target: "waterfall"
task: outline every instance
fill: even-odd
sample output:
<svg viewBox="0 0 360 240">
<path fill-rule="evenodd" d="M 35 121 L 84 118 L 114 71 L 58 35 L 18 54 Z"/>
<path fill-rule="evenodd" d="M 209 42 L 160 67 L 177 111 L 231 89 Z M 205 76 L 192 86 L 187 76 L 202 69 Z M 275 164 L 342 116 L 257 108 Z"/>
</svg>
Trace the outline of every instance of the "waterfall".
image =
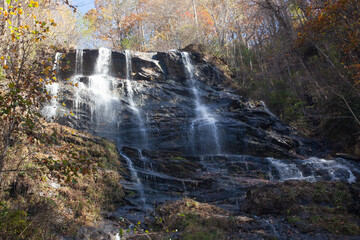
<svg viewBox="0 0 360 240">
<path fill-rule="evenodd" d="M 357 169 L 344 162 L 340 159 L 328 160 L 313 157 L 305 160 L 290 161 L 288 160 L 284 161 L 271 158 L 267 158 L 270 163 L 278 172 L 279 180 L 283 181 L 290 180 L 304 180 L 313 182 L 319 180 L 342 181 L 346 181 L 352 183 L 356 181 L 356 177 L 354 175 L 352 171 L 357 171 Z M 276 180 L 272 175 L 270 171 L 271 180 Z"/>
<path fill-rule="evenodd" d="M 267 106 L 264 101 L 260 101 L 261 106 L 263 107 L 265 112 L 267 113 L 272 117 L 276 118 L 276 115 L 270 111 L 270 110 Z"/>
<path fill-rule="evenodd" d="M 144 124 L 144 122 L 141 116 L 140 111 L 134 101 L 133 97 L 134 93 L 131 81 L 132 77 L 131 76 L 132 71 L 131 58 L 131 53 L 129 50 L 125 50 L 126 62 L 126 87 L 128 100 L 130 107 L 131 111 L 132 110 L 137 121 L 136 122 L 142 138 L 141 143 L 142 147 L 146 147 L 148 143 L 148 139 L 146 130 Z"/>
<path fill-rule="evenodd" d="M 63 54 L 58 52 L 55 54 L 55 58 L 53 67 L 53 71 L 58 71 L 59 69 L 59 62 L 62 55 Z"/>
<path fill-rule="evenodd" d="M 100 48 L 98 57 L 95 66 L 95 75 L 89 77 L 89 89 L 95 97 L 91 98 L 94 100 L 94 106 L 91 106 L 91 114 L 95 119 L 97 123 L 107 122 L 111 122 L 115 121 L 116 113 L 114 105 L 118 101 L 118 97 L 112 95 L 111 91 L 114 87 L 114 78 L 109 75 L 110 71 L 111 61 L 111 55 L 112 53 L 110 49 Z"/>
<path fill-rule="evenodd" d="M 76 50 L 76 54 L 75 71 L 75 75 L 82 75 L 83 73 L 83 51 L 82 49 L 78 49 Z"/>
<path fill-rule="evenodd" d="M 81 118 L 80 117 L 79 114 L 79 110 L 81 106 L 82 99 L 80 94 L 82 89 L 86 88 L 85 87 L 84 85 L 80 80 L 83 76 L 83 49 L 77 49 L 76 52 L 75 71 L 75 75 L 73 78 L 77 86 L 75 92 L 75 98 L 76 96 L 75 103 L 75 114 L 77 119 Z"/>
<path fill-rule="evenodd" d="M 51 100 L 49 104 L 45 106 L 43 110 L 42 109 L 42 114 L 44 115 L 46 119 L 51 119 L 56 116 L 57 112 L 57 110 L 59 106 L 58 102 L 57 97 L 59 90 L 59 84 L 57 83 L 47 83 L 45 87 L 50 97 L 51 95 Z"/>
<path fill-rule="evenodd" d="M 216 118 L 210 114 L 206 106 L 201 102 L 199 90 L 197 86 L 197 82 L 195 78 L 194 69 L 189 53 L 185 52 L 181 52 L 182 58 L 185 68 L 188 83 L 193 95 L 195 106 L 196 118 L 191 122 L 189 132 L 190 135 L 189 140 L 193 153 L 198 153 L 198 152 L 207 154 L 212 153 L 218 155 L 221 153 L 221 147 L 219 142 L 219 138 L 216 123 Z M 206 144 L 205 147 L 200 145 L 200 149 L 196 149 L 197 145 L 201 143 Z M 196 135 L 200 136 L 200 139 L 196 140 Z"/>
<path fill-rule="evenodd" d="M 304 144 L 304 148 L 295 149 L 307 153 L 307 143 L 284 133 L 282 125 L 263 102 L 249 108 L 250 102 L 229 91 L 209 86 L 197 77 L 208 73 L 208 64 L 204 65 L 195 62 L 190 53 L 171 52 L 171 55 L 138 53 L 127 50 L 122 53 L 115 53 L 105 47 L 98 50 L 79 50 L 69 53 L 65 59 L 76 59 L 70 79 L 62 79 L 58 82 L 45 86 L 52 99 L 43 110 L 48 120 L 56 116 L 56 120 L 78 129 L 85 130 L 95 135 L 109 139 L 115 142 L 121 161 L 128 174 L 121 183 L 128 190 L 126 200 L 133 204 L 131 208 L 139 210 L 149 210 L 154 206 L 168 200 L 176 200 L 185 195 L 192 198 L 226 207 L 235 204 L 237 211 L 239 201 L 249 186 L 269 180 L 274 182 L 291 180 L 356 182 L 356 178 L 360 176 L 357 163 L 352 164 L 340 159 L 326 160 L 313 157 L 305 160 L 293 159 L 278 159 L 250 156 L 264 153 L 256 148 L 264 146 L 273 149 L 288 150 L 282 144 L 272 143 L 273 139 L 289 139 L 289 145 Z M 54 71 L 59 70 L 59 76 L 68 76 L 69 72 L 61 68 L 61 52 L 55 55 Z M 93 65 L 93 74 L 88 74 L 90 65 Z M 62 114 L 71 111 L 75 113 L 76 118 L 71 114 Z M 178 77 L 179 66 L 182 73 Z M 186 75 L 186 81 L 180 81 Z M 269 125 L 265 130 L 262 125 Z M 66 107 L 61 105 L 66 101 Z M 246 153 L 251 155 L 240 155 Z M 206 95 L 211 94 L 211 98 Z"/>
<path fill-rule="evenodd" d="M 59 84 L 51 81 L 48 82 L 50 83 L 45 83 L 45 87 L 47 92 L 51 98 L 51 100 L 49 104 L 45 106 L 43 110 L 42 109 L 42 113 L 46 119 L 51 119 L 56 116 L 58 107 L 59 106 L 57 98 L 57 96 L 59 89 Z M 59 64 L 62 54 L 62 53 L 56 52 L 53 67 L 53 71 L 59 72 L 60 68 Z"/>
<path fill-rule="evenodd" d="M 135 189 L 139 192 L 140 198 L 139 198 L 143 206 L 145 205 L 146 201 L 145 197 L 144 196 L 144 188 L 139 177 L 138 176 L 136 169 L 134 167 L 133 163 L 129 157 L 128 157 L 124 154 L 120 152 L 120 154 L 126 161 L 131 174 L 131 178 L 132 180 L 135 184 Z"/>
</svg>

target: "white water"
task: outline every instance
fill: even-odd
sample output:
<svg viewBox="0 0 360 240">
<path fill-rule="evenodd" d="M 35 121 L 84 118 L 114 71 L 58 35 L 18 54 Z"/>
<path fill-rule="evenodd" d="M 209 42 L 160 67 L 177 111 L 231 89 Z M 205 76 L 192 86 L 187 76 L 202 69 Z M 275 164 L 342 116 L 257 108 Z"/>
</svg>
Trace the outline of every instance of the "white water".
<svg viewBox="0 0 360 240">
<path fill-rule="evenodd" d="M 260 103 L 263 107 L 265 112 L 266 112 L 271 116 L 275 118 L 276 118 L 275 114 L 271 112 L 269 108 L 267 106 L 264 101 L 260 101 Z"/>
<path fill-rule="evenodd" d="M 278 170 L 279 174 L 279 178 L 284 181 L 287 180 L 296 180 L 305 179 L 302 173 L 298 167 L 297 168 L 296 164 L 292 163 L 283 162 L 280 160 L 269 158 L 268 159 L 273 166 Z"/>
<path fill-rule="evenodd" d="M 194 69 L 189 53 L 185 52 L 181 52 L 182 57 L 186 72 L 188 82 L 194 97 L 196 116 L 196 118 L 192 120 L 190 127 L 190 145 L 191 143 L 193 153 L 197 153 L 198 149 L 195 149 L 197 144 L 196 135 L 201 135 L 202 131 L 207 133 L 210 135 L 205 137 L 206 139 L 200 139 L 200 142 L 206 141 L 211 146 L 204 150 L 208 153 L 213 153 L 217 155 L 221 154 L 221 147 L 219 141 L 218 133 L 216 123 L 216 118 L 210 114 L 207 108 L 201 101 L 199 91 L 197 87 L 197 84 L 194 73 Z M 197 131 L 200 131 L 200 134 L 197 134 Z M 209 137 L 212 139 L 208 139 Z"/>
<path fill-rule="evenodd" d="M 305 160 L 299 160 L 292 162 L 284 161 L 271 158 L 267 158 L 271 165 L 276 168 L 279 173 L 279 177 L 281 181 L 292 180 L 304 180 L 314 182 L 314 181 L 323 180 L 324 177 L 329 177 L 331 181 L 343 181 L 345 180 L 350 183 L 355 182 L 356 178 L 352 171 L 358 171 L 354 168 L 340 159 L 328 160 L 313 157 Z M 274 181 L 274 178 L 270 179 Z"/>
<path fill-rule="evenodd" d="M 53 67 L 53 71 L 58 71 L 59 69 L 59 62 L 62 55 L 63 54 L 58 52 L 55 54 L 55 58 Z"/>
<path fill-rule="evenodd" d="M 114 104 L 118 103 L 118 97 L 112 94 L 111 90 L 114 89 L 115 79 L 109 75 L 110 71 L 111 61 L 111 55 L 112 53 L 110 49 L 100 48 L 98 57 L 95 66 L 95 75 L 89 76 L 89 89 L 93 95 L 94 104 L 91 104 L 91 115 L 95 118 L 98 123 L 106 121 L 107 122 L 114 122 L 116 118 L 116 113 L 115 109 Z"/>
<path fill-rule="evenodd" d="M 143 119 L 142 119 L 140 111 L 134 101 L 134 92 L 131 79 L 132 79 L 131 73 L 132 73 L 131 57 L 131 53 L 129 50 L 125 50 L 126 62 L 126 87 L 128 100 L 130 107 L 130 108 L 133 112 L 135 117 L 136 117 L 138 128 L 140 132 L 142 139 L 142 147 L 146 147 L 148 143 L 148 139 L 146 130 L 145 128 Z"/>
<path fill-rule="evenodd" d="M 76 54 L 75 71 L 75 75 L 82 75 L 83 73 L 83 51 L 82 49 L 78 49 L 76 50 Z"/>
<path fill-rule="evenodd" d="M 47 119 L 51 119 L 56 116 L 59 105 L 57 98 L 57 97 L 59 90 L 59 84 L 57 83 L 49 83 L 47 84 L 46 85 L 46 89 L 48 93 L 51 97 L 51 99 L 50 103 L 46 106 L 44 108 L 42 111 L 42 113 L 45 117 Z"/>
<path fill-rule="evenodd" d="M 46 119 L 51 119 L 56 116 L 59 105 L 58 102 L 57 97 L 59 90 L 59 84 L 51 81 L 48 82 L 50 83 L 46 83 L 45 86 L 47 92 L 51 98 L 51 100 L 49 104 L 45 106 L 42 112 Z M 58 72 L 60 68 L 59 69 L 59 64 L 62 54 L 63 53 L 56 52 L 53 67 L 53 71 L 54 71 Z"/>
<path fill-rule="evenodd" d="M 136 184 L 134 185 L 136 189 L 139 193 L 140 197 L 139 198 L 143 206 L 145 205 L 146 201 L 145 197 L 144 196 L 144 188 L 139 177 L 138 176 L 137 172 L 134 167 L 133 163 L 129 157 L 128 157 L 124 154 L 120 152 L 120 154 L 126 161 L 131 174 L 132 183 L 133 182 Z"/>
<path fill-rule="evenodd" d="M 76 85 L 75 94 L 75 113 L 77 118 L 79 119 L 79 111 L 81 107 L 81 103 L 83 102 L 80 93 L 81 95 L 81 91 L 86 88 L 85 86 L 80 80 L 83 76 L 83 50 L 81 49 L 77 49 L 76 52 L 75 72 L 75 76 L 72 79 Z"/>
<path fill-rule="evenodd" d="M 120 234 L 118 232 L 116 236 L 115 235 L 115 240 L 121 240 Z"/>
</svg>

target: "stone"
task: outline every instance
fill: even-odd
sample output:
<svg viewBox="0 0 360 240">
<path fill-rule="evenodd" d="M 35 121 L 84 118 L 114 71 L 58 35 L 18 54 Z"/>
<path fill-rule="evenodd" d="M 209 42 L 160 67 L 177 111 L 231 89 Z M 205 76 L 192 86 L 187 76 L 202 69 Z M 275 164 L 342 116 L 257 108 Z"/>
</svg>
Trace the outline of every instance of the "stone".
<svg viewBox="0 0 360 240">
<path fill-rule="evenodd" d="M 357 157 L 360 158 L 360 138 L 359 136 L 356 142 L 355 149 L 355 151 L 354 152 Z"/>
<path fill-rule="evenodd" d="M 298 136 L 295 130 L 285 124 L 266 108 L 265 104 L 241 96 L 226 86 L 224 74 L 213 65 L 204 60 L 202 54 L 190 53 L 196 79 L 195 84 L 202 107 L 208 112 L 208 119 L 201 119 L 197 115 L 194 91 L 185 71 L 185 67 L 181 53 L 177 51 L 167 52 L 131 52 L 132 79 L 126 82 L 126 57 L 124 52 L 111 52 L 110 73 L 103 83 L 111 85 L 105 95 L 96 95 L 96 89 L 89 90 L 86 86 L 81 90 L 65 84 L 66 80 L 61 78 L 68 76 L 73 70 L 60 72 L 58 102 L 66 104 L 59 109 L 58 122 L 79 129 L 116 141 L 119 152 L 126 156 L 120 158 L 125 169 L 124 184 L 127 191 L 127 201 L 133 208 L 142 209 L 139 195 L 143 194 L 151 207 L 160 203 L 185 197 L 195 198 L 202 202 L 212 203 L 232 211 L 238 211 L 242 202 L 246 193 L 255 194 L 250 188 L 254 186 L 261 186 L 275 180 L 281 180 L 279 170 L 272 165 L 268 158 L 282 159 L 293 165 L 295 160 L 305 159 L 318 154 L 320 147 L 315 142 Z M 78 81 L 87 86 L 98 56 L 97 50 L 84 50 L 83 75 Z M 276 208 L 280 214 L 292 202 L 284 201 L 280 207 L 272 201 L 258 210 L 248 204 L 247 212 L 262 214 Z M 329 172 L 325 170 L 314 171 L 299 164 L 302 173 L 307 176 L 317 174 L 320 179 L 331 179 Z M 346 170 L 338 170 L 333 173 L 340 179 L 350 179 Z M 70 52 L 64 59 L 75 59 L 75 52 Z M 256 204 L 261 204 L 262 199 L 258 197 L 253 199 Z M 131 159 L 133 169 L 129 166 L 127 157 Z M 107 102 L 103 103 L 97 99 L 104 97 Z M 221 149 L 215 153 L 218 144 Z M 210 125 L 209 119 L 216 123 Z"/>
</svg>

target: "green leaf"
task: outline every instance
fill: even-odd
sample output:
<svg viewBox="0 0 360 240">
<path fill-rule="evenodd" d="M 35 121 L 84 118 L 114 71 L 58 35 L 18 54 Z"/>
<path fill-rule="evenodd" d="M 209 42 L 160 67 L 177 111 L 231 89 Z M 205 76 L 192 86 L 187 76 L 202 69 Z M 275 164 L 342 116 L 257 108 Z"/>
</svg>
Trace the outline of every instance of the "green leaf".
<svg viewBox="0 0 360 240">
<path fill-rule="evenodd" d="M 11 88 L 11 89 L 15 87 L 15 84 L 13 83 L 9 83 L 9 88 Z"/>
<path fill-rule="evenodd" d="M 9 5 L 11 2 L 11 0 L 6 0 L 6 3 Z"/>
</svg>

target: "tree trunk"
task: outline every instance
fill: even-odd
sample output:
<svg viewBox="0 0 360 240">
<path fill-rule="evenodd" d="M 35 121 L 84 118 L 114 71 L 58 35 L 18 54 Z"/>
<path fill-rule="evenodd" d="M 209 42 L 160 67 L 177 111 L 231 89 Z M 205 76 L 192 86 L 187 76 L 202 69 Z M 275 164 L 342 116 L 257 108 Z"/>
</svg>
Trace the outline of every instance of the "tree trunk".
<svg viewBox="0 0 360 240">
<path fill-rule="evenodd" d="M 199 43 L 199 30 L 198 19 L 196 5 L 195 0 L 192 0 L 193 9 L 194 13 L 196 28 L 196 42 Z"/>
</svg>

